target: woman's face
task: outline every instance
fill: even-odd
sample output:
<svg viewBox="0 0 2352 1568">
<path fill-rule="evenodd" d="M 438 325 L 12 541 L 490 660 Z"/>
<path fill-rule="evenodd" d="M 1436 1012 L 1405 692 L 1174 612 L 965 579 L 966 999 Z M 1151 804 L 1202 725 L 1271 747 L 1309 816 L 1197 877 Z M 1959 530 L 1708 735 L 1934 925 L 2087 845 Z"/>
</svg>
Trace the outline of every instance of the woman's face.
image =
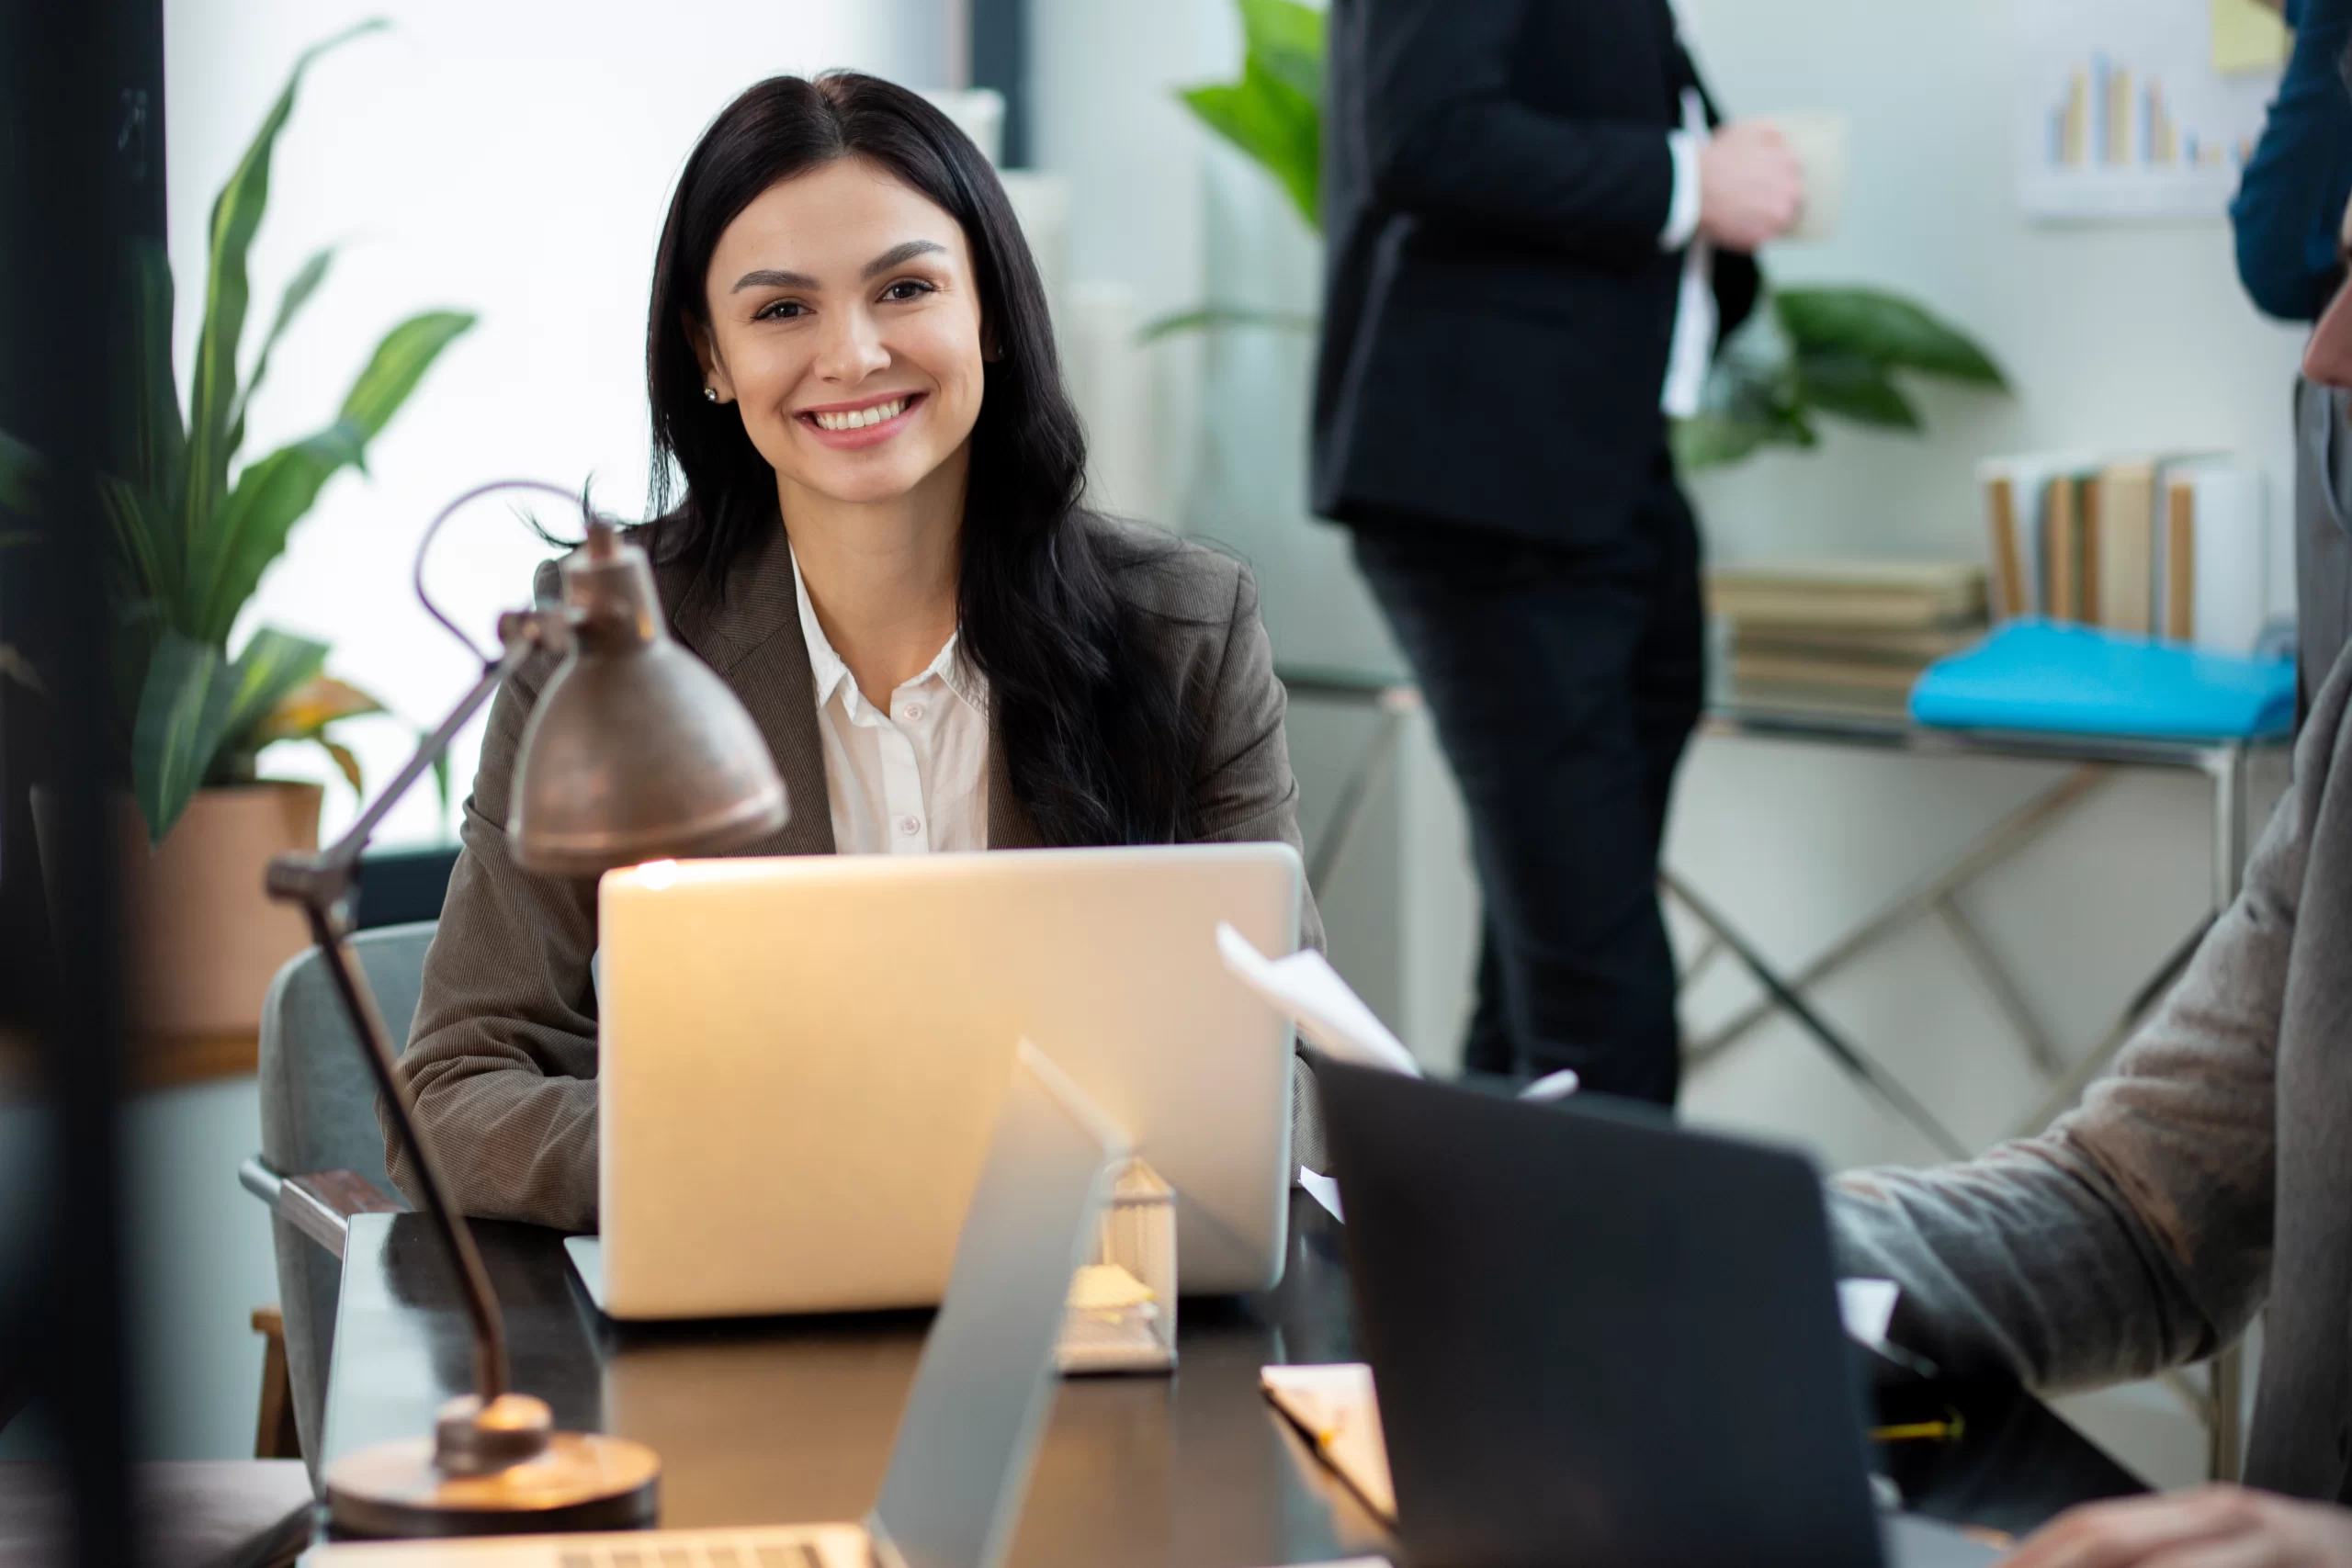
<svg viewBox="0 0 2352 1568">
<path fill-rule="evenodd" d="M 705 283 L 708 327 L 695 333 L 707 382 L 722 401 L 737 404 L 752 443 L 777 472 L 786 501 L 795 487 L 844 503 L 896 501 L 931 481 L 961 487 L 964 451 L 980 409 L 984 381 L 982 324 L 967 242 L 953 216 L 871 162 L 844 157 L 769 188 L 747 207 L 719 237 Z"/>
</svg>

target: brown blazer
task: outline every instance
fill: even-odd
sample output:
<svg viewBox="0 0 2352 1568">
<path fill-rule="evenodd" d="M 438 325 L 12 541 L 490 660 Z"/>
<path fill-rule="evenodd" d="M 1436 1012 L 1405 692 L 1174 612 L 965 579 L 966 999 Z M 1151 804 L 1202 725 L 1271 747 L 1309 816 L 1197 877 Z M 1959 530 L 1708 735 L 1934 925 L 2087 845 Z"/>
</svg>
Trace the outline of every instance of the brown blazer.
<svg viewBox="0 0 2352 1568">
<path fill-rule="evenodd" d="M 527 664 L 495 698 L 459 836 L 462 848 L 426 964 L 418 1010 L 401 1067 L 460 1206 L 467 1213 L 586 1231 L 597 1224 L 597 1016 L 590 964 L 597 944 L 594 884 L 526 874 L 509 859 L 504 838 L 512 775 L 521 734 L 553 660 Z M 1275 677 L 1252 575 L 1238 561 L 1131 525 L 1101 523 L 1126 592 L 1150 613 L 1141 624 L 1170 681 L 1204 720 L 1193 791 L 1203 841 L 1300 840 L 1284 730 L 1285 694 Z M 811 669 L 797 611 L 790 554 L 781 529 L 732 569 L 718 592 L 678 565 L 655 570 L 675 637 L 708 662 L 738 694 L 768 740 L 789 794 L 793 815 L 780 832 L 741 852 L 750 856 L 834 852 Z M 1000 750 L 990 755 L 989 848 L 1038 847 L 1041 835 L 1013 795 Z M 1295 1060 L 1294 1137 L 1298 1156 L 1312 1161 L 1317 1138 L 1310 1075 Z M 415 1201 L 414 1167 L 387 1132 L 387 1165 L 395 1183 Z M 1319 948 L 1323 932 L 1310 897 L 1303 913 L 1303 940 Z M 553 564 L 540 568 L 541 599 L 553 597 Z"/>
</svg>

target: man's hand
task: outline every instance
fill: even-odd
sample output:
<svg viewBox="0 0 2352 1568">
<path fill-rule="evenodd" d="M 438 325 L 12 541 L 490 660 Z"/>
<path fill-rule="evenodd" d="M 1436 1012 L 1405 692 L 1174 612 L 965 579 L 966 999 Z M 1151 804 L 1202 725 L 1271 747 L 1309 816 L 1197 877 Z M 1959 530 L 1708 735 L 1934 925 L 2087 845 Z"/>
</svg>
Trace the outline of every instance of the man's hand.
<svg viewBox="0 0 2352 1568">
<path fill-rule="evenodd" d="M 1805 192 L 1802 167 L 1779 130 L 1766 122 L 1738 121 L 1719 128 L 1702 149 L 1699 162 L 1701 191 L 1700 232 L 1715 244 L 1730 251 L 1751 252 L 1791 229 L 1802 213 Z"/>
<path fill-rule="evenodd" d="M 2352 1510 L 2295 1501 L 2272 1494 L 2227 1485 L 2212 1485 L 2184 1493 L 2086 1506 L 2069 1511 L 2029 1540 L 2001 1568 L 2352 1568 Z"/>
</svg>

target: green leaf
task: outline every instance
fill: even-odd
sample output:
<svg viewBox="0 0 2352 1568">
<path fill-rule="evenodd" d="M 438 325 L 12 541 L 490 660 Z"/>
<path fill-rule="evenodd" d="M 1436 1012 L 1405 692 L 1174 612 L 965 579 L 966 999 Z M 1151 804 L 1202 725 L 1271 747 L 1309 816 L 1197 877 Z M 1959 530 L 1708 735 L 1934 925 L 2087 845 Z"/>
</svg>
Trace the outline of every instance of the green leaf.
<svg viewBox="0 0 2352 1568">
<path fill-rule="evenodd" d="M 320 672 L 286 694 L 262 720 L 254 732 L 255 748 L 286 739 L 311 739 L 322 738 L 328 726 L 345 719 L 379 714 L 387 711 L 380 700 L 347 682 Z"/>
<path fill-rule="evenodd" d="M 153 842 L 160 843 L 177 820 L 220 750 L 234 696 L 220 649 L 166 629 L 157 640 L 148 661 L 132 731 L 133 791 Z"/>
<path fill-rule="evenodd" d="M 186 455 L 186 437 L 176 388 L 172 341 L 175 293 L 168 255 L 160 242 L 138 241 L 131 251 L 130 310 L 119 341 L 120 401 L 111 467 L 149 497 L 154 504 L 141 509 L 151 531 L 147 552 L 175 579 L 184 561 L 175 527 Z"/>
<path fill-rule="evenodd" d="M 222 739 L 231 749 L 254 750 L 254 737 L 286 699 L 318 675 L 330 650 L 325 644 L 265 626 L 252 635 L 230 671 L 232 699 Z"/>
<path fill-rule="evenodd" d="M 1919 372 L 1996 389 L 2007 386 L 2000 370 L 1986 353 L 1964 334 L 1914 302 L 1886 291 L 1858 288 L 1787 289 L 1772 295 L 1776 315 L 1801 352 L 1833 352 L 1857 355 Z"/>
<path fill-rule="evenodd" d="M 357 36 L 383 29 L 389 24 L 376 17 L 307 49 L 298 59 L 286 84 L 236 168 L 217 197 L 209 218 L 205 306 L 189 398 L 187 468 L 183 506 L 185 551 L 191 563 L 204 557 L 214 515 L 226 491 L 233 415 L 238 400 L 237 358 L 249 299 L 248 254 L 267 205 L 271 162 L 278 137 L 288 119 L 304 71 L 322 54 Z"/>
<path fill-rule="evenodd" d="M 1323 12 L 1294 0 L 1238 0 L 1248 54 L 1261 62 L 1268 73 L 1296 90 L 1319 108 L 1323 99 L 1326 21 Z"/>
<path fill-rule="evenodd" d="M 345 400 L 343 415 L 331 426 L 245 467 L 221 509 L 207 551 L 191 572 L 200 592 L 187 623 L 200 636 L 222 641 L 266 569 L 282 554 L 293 525 L 308 513 L 327 480 L 346 465 L 365 469 L 365 446 L 396 412 L 447 344 L 470 328 L 476 318 L 465 312 L 435 311 L 413 316 L 387 333 Z"/>
<path fill-rule="evenodd" d="M 356 756 L 348 747 L 321 736 L 314 739 L 326 751 L 356 795 L 365 799 L 365 787 L 362 771 Z"/>
<path fill-rule="evenodd" d="M 1238 328 L 1259 327 L 1313 333 L 1317 331 L 1320 321 L 1313 314 L 1243 306 L 1208 305 L 1159 316 L 1136 330 L 1136 343 L 1146 345 L 1179 333 Z"/>
<path fill-rule="evenodd" d="M 1686 473 L 1739 462 L 1763 446 L 1777 439 L 1775 422 L 1705 412 L 1672 423 L 1670 442 L 1678 468 Z"/>
<path fill-rule="evenodd" d="M 334 247 L 325 247 L 311 255 L 282 292 L 277 310 L 256 355 L 253 368 L 236 397 L 227 444 L 232 454 L 242 446 L 247 412 L 254 394 L 265 380 L 272 353 L 289 324 L 322 282 L 334 254 Z"/>
<path fill-rule="evenodd" d="M 363 443 L 379 434 L 410 396 L 444 348 L 473 326 L 478 318 L 470 312 L 444 310 L 420 313 L 400 323 L 388 333 L 345 398 L 341 415 L 361 431 Z"/>
<path fill-rule="evenodd" d="M 153 514 L 147 493 L 113 476 L 102 475 L 96 479 L 101 509 L 107 516 L 116 547 L 117 593 L 135 604 L 159 604 L 166 592 L 163 566 L 157 554 L 168 531 L 165 520 Z"/>
<path fill-rule="evenodd" d="M 0 431 L 0 506 L 28 517 L 40 511 L 40 494 L 47 477 L 46 463 L 35 450 L 5 431 Z"/>
<path fill-rule="evenodd" d="M 357 465 L 363 451 L 364 434 L 348 420 L 339 420 L 332 426 L 245 467 L 221 509 L 212 541 L 219 555 L 196 566 L 199 594 L 186 622 L 196 636 L 223 643 L 266 570 L 282 554 L 292 526 L 308 513 L 327 480 L 344 467 Z"/>
<path fill-rule="evenodd" d="M 1267 169 L 1282 185 L 1310 228 L 1319 229 L 1320 114 L 1316 101 L 1274 73 L 1254 53 L 1246 62 L 1241 82 L 1186 88 L 1178 95 L 1204 124 Z"/>
<path fill-rule="evenodd" d="M 1854 354 L 1805 351 L 1799 354 L 1797 370 L 1799 395 L 1802 401 L 1824 412 L 1863 423 L 1917 432 L 1923 423 L 1915 407 L 1893 381 L 1881 362 Z"/>
</svg>

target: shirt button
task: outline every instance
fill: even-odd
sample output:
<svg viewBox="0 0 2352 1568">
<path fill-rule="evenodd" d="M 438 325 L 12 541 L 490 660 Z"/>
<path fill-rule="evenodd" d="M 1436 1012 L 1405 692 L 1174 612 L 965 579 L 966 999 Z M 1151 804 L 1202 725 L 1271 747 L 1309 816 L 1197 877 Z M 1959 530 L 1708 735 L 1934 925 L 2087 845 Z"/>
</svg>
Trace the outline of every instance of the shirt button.
<svg viewBox="0 0 2352 1568">
<path fill-rule="evenodd" d="M 904 835 L 911 837 L 919 833 L 922 827 L 922 819 L 915 816 L 910 815 L 901 818 L 898 824 L 899 831 Z"/>
<path fill-rule="evenodd" d="M 906 722 L 915 722 L 922 719 L 925 710 L 922 704 L 910 704 L 903 706 L 900 711 L 900 718 Z"/>
</svg>

